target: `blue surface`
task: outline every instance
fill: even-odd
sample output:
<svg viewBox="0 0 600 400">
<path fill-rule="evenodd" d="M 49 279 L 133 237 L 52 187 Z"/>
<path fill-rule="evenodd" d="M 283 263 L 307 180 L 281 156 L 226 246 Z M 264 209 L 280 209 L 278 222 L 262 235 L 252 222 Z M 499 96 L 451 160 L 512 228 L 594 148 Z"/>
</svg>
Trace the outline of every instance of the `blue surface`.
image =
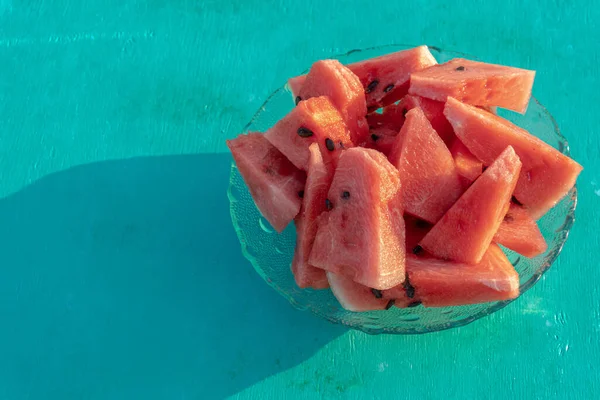
<svg viewBox="0 0 600 400">
<path fill-rule="evenodd" d="M 600 391 L 600 295 L 595 255 L 599 247 L 600 145 L 597 137 L 599 8 L 591 0 L 534 2 L 432 1 L 395 2 L 317 1 L 296 2 L 159 0 L 91 1 L 0 0 L 0 319 L 0 398 L 111 399 L 282 399 L 344 398 L 365 399 L 481 398 L 590 399 Z M 289 77 L 304 70 L 314 60 L 350 50 L 395 42 L 432 45 L 473 54 L 484 60 L 538 70 L 534 92 L 554 116 L 571 145 L 573 156 L 586 168 L 579 179 L 580 199 L 575 226 L 563 254 L 542 281 L 522 298 L 496 314 L 465 327 L 441 333 L 407 337 L 371 336 L 343 329 L 296 310 L 260 280 L 243 257 L 230 221 L 226 191 L 231 160 L 223 140 L 236 136 L 268 95 Z"/>
</svg>

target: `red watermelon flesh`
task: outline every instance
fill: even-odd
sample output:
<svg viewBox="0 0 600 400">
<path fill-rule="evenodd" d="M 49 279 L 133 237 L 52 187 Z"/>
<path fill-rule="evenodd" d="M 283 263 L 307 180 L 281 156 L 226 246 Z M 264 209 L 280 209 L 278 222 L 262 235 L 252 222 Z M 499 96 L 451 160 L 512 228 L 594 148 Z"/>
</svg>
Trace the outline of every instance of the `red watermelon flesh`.
<svg viewBox="0 0 600 400">
<path fill-rule="evenodd" d="M 404 123 L 406 114 L 410 110 L 416 107 L 422 108 L 425 115 L 437 133 L 447 145 L 451 144 L 455 137 L 452 127 L 443 114 L 444 108 L 444 103 L 418 96 L 405 95 L 398 104 L 392 104 L 382 109 L 382 113 L 371 113 L 366 116 L 370 127 L 385 127 L 399 131 Z"/>
<path fill-rule="evenodd" d="M 515 204 L 511 204 L 509 210 L 494 237 L 493 241 L 506 247 L 526 257 L 532 258 L 544 253 L 547 249 L 547 244 L 535 221 L 531 217 L 525 208 Z"/>
<path fill-rule="evenodd" d="M 465 188 L 469 187 L 481 174 L 483 170 L 483 163 L 473 155 L 463 143 L 456 137 L 450 148 L 450 151 L 453 157 L 457 171 Z"/>
<path fill-rule="evenodd" d="M 390 300 L 375 296 L 373 292 L 370 288 L 355 282 L 350 278 L 341 274 L 335 274 L 331 272 L 327 272 L 327 276 L 332 292 L 343 308 L 349 311 L 358 312 L 377 310 L 383 310 L 391 307 Z"/>
<path fill-rule="evenodd" d="M 299 213 L 302 201 L 298 193 L 304 190 L 306 178 L 305 173 L 297 168 L 276 148 L 260 133 L 251 133 L 226 141 L 241 175 L 248 187 L 254 201 L 262 215 L 266 218 L 276 231 L 281 232 Z"/>
<path fill-rule="evenodd" d="M 376 112 L 368 114 L 366 118 L 369 125 L 370 129 L 385 128 L 398 132 L 404 123 L 406 111 L 399 107 L 398 104 L 392 104 L 382 109 L 382 113 Z"/>
<path fill-rule="evenodd" d="M 498 106 L 522 113 L 526 111 L 531 95 L 531 91 L 535 75 L 534 71 L 462 59 L 457 58 L 412 74 L 411 77 L 409 93 L 439 101 L 445 102 L 448 97 L 453 97 L 465 103 L 477 106 Z"/>
<path fill-rule="evenodd" d="M 299 93 L 300 100 L 306 100 L 313 97 L 324 96 L 328 96 L 342 115 L 342 117 L 350 131 L 352 141 L 356 144 L 362 143 L 368 135 L 368 125 L 365 118 L 367 110 L 364 90 L 357 76 L 352 73 L 349 69 L 345 67 L 337 60 L 324 60 L 318 61 L 313 64 Z"/>
<path fill-rule="evenodd" d="M 437 222 L 462 194 L 463 190 L 454 163 L 451 153 L 433 128 L 421 109 L 417 107 L 410 110 L 406 115 L 406 120 L 389 155 L 390 162 L 398 168 L 402 181 L 402 188 L 405 212 L 432 223 Z"/>
<path fill-rule="evenodd" d="M 410 285 L 414 288 L 415 294 L 425 307 L 441 307 L 480 303 L 513 299 L 519 296 L 519 275 L 501 249 L 496 244 L 491 244 L 478 264 L 474 265 L 437 259 L 409 254 L 406 258 L 406 268 Z"/>
<path fill-rule="evenodd" d="M 390 152 L 399 132 L 385 127 L 378 127 L 370 130 L 370 137 L 364 145 L 364 147 L 374 149 L 379 151 L 387 156 Z"/>
<path fill-rule="evenodd" d="M 405 235 L 406 249 L 407 253 L 413 252 L 412 251 L 426 235 L 431 229 L 433 225 L 425 221 L 410 215 L 406 214 L 404 215 L 405 225 Z"/>
<path fill-rule="evenodd" d="M 477 108 L 464 104 L 453 98 L 449 98 L 444 111 L 446 116 L 453 126 L 456 134 L 467 148 L 487 166 L 508 146 L 512 146 L 521 160 L 523 167 L 514 195 L 520 202 L 527 207 L 531 217 L 537 220 L 563 198 L 575 184 L 577 177 L 582 170 L 581 165 L 523 129 L 502 118 Z"/>
<path fill-rule="evenodd" d="M 421 108 L 434 129 L 447 146 L 451 145 L 455 137 L 452 127 L 443 114 L 445 103 L 418 96 L 406 95 L 397 106 L 401 111 L 403 115 L 406 115 L 407 111 L 417 107 Z"/>
<path fill-rule="evenodd" d="M 311 287 L 315 289 L 328 288 L 327 278 L 324 270 L 315 267 L 309 264 L 308 260 L 316 234 L 318 226 L 317 221 L 318 216 L 326 210 L 325 202 L 333 175 L 332 165 L 324 163 L 318 143 L 314 143 L 309 147 L 310 155 L 306 184 L 303 194 L 302 207 L 299 214 L 295 219 L 296 229 L 296 244 L 294 257 L 292 263 L 292 269 L 297 285 L 301 288 Z"/>
<path fill-rule="evenodd" d="M 399 173 L 380 152 L 371 149 L 359 148 L 352 148 L 343 152 L 340 157 L 328 195 L 328 204 L 332 210 L 319 216 L 319 226 L 309 259 L 310 264 L 337 274 L 342 274 L 367 287 L 381 290 L 391 288 L 404 281 L 404 257 L 405 253 L 403 212 Z"/>
<path fill-rule="evenodd" d="M 423 239 L 420 244 L 426 251 L 439 258 L 472 264 L 479 263 L 497 231 L 507 212 L 512 193 L 516 185 L 521 167 L 521 163 L 513 148 L 509 146 L 500 155 L 474 183 L 467 190 Z"/>
<path fill-rule="evenodd" d="M 265 133 L 265 137 L 276 147 L 298 168 L 307 170 L 310 156 L 309 146 L 313 143 L 318 143 L 325 161 L 335 160 L 343 149 L 353 147 L 349 132 L 340 113 L 327 97 L 322 96 L 312 98 L 301 102 L 284 117 Z"/>
<path fill-rule="evenodd" d="M 413 48 L 346 65 L 359 78 L 366 95 L 367 107 L 372 110 L 395 102 L 403 97 L 408 92 L 410 73 L 438 64 L 426 45 Z M 299 95 L 302 87 L 306 79 L 306 75 L 301 75 L 288 80 L 288 86 L 295 97 Z"/>
</svg>

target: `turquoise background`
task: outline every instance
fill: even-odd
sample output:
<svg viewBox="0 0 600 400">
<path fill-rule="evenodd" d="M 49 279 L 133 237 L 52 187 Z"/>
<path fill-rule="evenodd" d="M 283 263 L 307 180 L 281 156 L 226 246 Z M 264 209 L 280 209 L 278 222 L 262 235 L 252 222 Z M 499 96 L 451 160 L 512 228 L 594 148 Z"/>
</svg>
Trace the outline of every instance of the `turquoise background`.
<svg viewBox="0 0 600 400">
<path fill-rule="evenodd" d="M 539 399 L 595 399 L 600 391 L 600 269 L 598 265 L 600 205 L 600 170 L 597 108 L 600 103 L 598 42 L 600 10 L 592 0 L 523 2 L 419 1 L 404 2 L 308 1 L 95 0 L 0 0 L 0 361 L 0 399 L 283 399 L 345 398 L 354 399 L 516 398 Z M 533 93 L 549 108 L 570 143 L 573 156 L 586 168 L 579 179 L 579 204 L 573 233 L 557 262 L 535 287 L 505 309 L 465 327 L 421 336 L 370 336 L 330 324 L 294 309 L 256 275 L 243 256 L 230 221 L 226 191 L 231 160 L 223 140 L 236 136 L 270 93 L 315 60 L 353 49 L 391 43 L 426 44 L 473 54 L 484 60 L 538 70 Z"/>
</svg>

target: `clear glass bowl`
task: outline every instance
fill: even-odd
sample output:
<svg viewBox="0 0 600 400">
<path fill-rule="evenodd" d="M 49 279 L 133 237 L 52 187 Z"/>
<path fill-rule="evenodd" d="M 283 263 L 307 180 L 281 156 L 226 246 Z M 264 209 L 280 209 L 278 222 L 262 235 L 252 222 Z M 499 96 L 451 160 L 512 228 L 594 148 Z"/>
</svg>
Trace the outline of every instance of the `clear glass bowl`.
<svg viewBox="0 0 600 400">
<path fill-rule="evenodd" d="M 300 289 L 296 286 L 290 267 L 295 245 L 295 229 L 292 223 L 281 235 L 274 231 L 258 211 L 234 163 L 231 170 L 230 185 L 228 193 L 232 220 L 245 256 L 264 280 L 288 300 L 296 308 L 310 311 L 324 319 L 372 334 L 388 333 L 397 334 L 410 334 L 431 332 L 464 325 L 505 307 L 510 301 L 441 308 L 426 308 L 422 306 L 405 309 L 393 307 L 389 310 L 360 313 L 350 312 L 343 309 L 329 290 Z M 574 187 L 567 196 L 538 222 L 549 247 L 546 253 L 533 259 L 523 257 L 509 250 L 503 249 L 519 273 L 521 295 L 533 286 L 556 259 L 565 243 L 573 223 L 578 191 Z M 500 114 L 556 148 L 564 154 L 569 155 L 569 145 L 561 134 L 552 115 L 533 97 L 525 115 L 499 110 Z M 247 125 L 245 131 L 265 131 L 288 112 L 294 105 L 291 93 L 284 85 L 269 97 Z M 360 50 L 355 50 L 333 57 L 345 64 L 408 48 L 412 46 L 391 45 Z M 457 57 L 476 59 L 471 56 L 429 47 L 439 63 Z"/>
</svg>

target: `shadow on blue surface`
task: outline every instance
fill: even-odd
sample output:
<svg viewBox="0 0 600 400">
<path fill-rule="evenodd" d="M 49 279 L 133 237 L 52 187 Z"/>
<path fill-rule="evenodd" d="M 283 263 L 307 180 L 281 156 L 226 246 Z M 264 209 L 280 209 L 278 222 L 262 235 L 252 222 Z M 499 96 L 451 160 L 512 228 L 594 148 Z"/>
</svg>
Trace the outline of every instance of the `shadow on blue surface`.
<svg viewBox="0 0 600 400">
<path fill-rule="evenodd" d="M 0 255 L 0 316 L 3 322 L 0 337 L 0 397 L 5 398 L 166 398 L 222 398 L 233 394 L 269 376 L 299 364 L 345 330 L 294 309 L 261 280 L 241 254 L 240 247 L 231 224 L 226 193 L 231 159 L 228 154 L 142 158 L 89 164 L 53 174 L 0 201 Z"/>
</svg>

